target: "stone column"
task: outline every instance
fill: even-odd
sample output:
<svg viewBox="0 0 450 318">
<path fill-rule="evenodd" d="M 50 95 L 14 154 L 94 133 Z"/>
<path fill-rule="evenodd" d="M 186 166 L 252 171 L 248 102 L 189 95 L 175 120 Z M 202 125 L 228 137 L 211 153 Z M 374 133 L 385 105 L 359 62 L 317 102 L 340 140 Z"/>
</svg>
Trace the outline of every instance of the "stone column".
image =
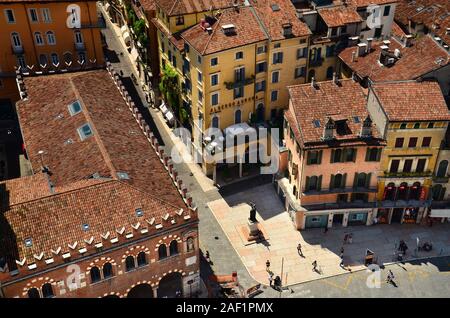
<svg viewBox="0 0 450 318">
<path fill-rule="evenodd" d="M 241 159 L 239 162 L 239 178 L 242 178 L 242 169 L 243 167 Z"/>
<path fill-rule="evenodd" d="M 343 218 L 342 226 L 345 227 L 347 227 L 348 224 L 349 212 L 345 212 Z"/>
<path fill-rule="evenodd" d="M 153 293 L 153 298 L 158 298 L 157 292 L 158 288 L 159 287 L 152 287 Z"/>
<path fill-rule="evenodd" d="M 331 228 L 333 224 L 333 219 L 334 215 L 333 213 L 329 213 L 328 217 L 327 226 L 329 228 Z"/>
</svg>

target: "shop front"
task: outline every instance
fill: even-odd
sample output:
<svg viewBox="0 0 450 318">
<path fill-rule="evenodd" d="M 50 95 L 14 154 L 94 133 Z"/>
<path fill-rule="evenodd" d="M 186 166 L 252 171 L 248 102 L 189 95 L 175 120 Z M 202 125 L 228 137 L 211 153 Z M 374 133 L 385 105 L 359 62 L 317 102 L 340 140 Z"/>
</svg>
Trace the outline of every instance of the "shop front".
<svg viewBox="0 0 450 318">
<path fill-rule="evenodd" d="M 417 220 L 419 213 L 419 209 L 418 207 L 416 208 L 406 208 L 403 217 L 403 223 L 409 224 L 413 224 L 417 222 Z"/>
<path fill-rule="evenodd" d="M 379 209 L 378 210 L 377 215 L 376 219 L 377 219 L 376 223 L 379 224 L 388 224 L 389 222 L 389 217 L 390 209 L 381 208 Z"/>
<path fill-rule="evenodd" d="M 368 213 L 366 212 L 360 211 L 358 212 L 353 212 L 349 213 L 348 224 L 349 225 L 366 225 L 368 216 Z"/>
<path fill-rule="evenodd" d="M 324 214 L 326 215 L 316 215 L 306 216 L 306 219 L 305 228 L 325 228 L 326 225 L 327 227 L 328 221 L 328 214 Z"/>
</svg>

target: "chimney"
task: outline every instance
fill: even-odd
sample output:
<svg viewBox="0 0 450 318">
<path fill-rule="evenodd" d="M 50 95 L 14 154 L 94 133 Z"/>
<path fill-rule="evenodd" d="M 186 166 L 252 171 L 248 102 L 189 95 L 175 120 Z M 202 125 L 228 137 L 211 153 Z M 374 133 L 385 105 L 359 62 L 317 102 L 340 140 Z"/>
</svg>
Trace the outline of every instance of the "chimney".
<svg viewBox="0 0 450 318">
<path fill-rule="evenodd" d="M 447 27 L 446 30 L 446 35 L 450 35 L 450 27 Z"/>
<path fill-rule="evenodd" d="M 282 29 L 283 27 L 283 36 L 286 37 L 290 37 L 292 34 L 292 24 L 290 23 L 286 23 L 288 24 L 283 24 Z"/>
<path fill-rule="evenodd" d="M 384 40 L 383 43 L 385 46 L 389 47 L 390 43 L 391 44 L 390 40 Z"/>
<path fill-rule="evenodd" d="M 404 44 L 403 42 L 404 47 L 410 47 L 412 43 L 412 40 L 413 36 L 409 34 L 405 36 L 404 39 Z"/>
<path fill-rule="evenodd" d="M 362 124 L 360 136 L 363 137 L 371 137 L 372 135 L 372 121 L 369 114 L 363 122 L 363 126 Z"/>
<path fill-rule="evenodd" d="M 323 139 L 326 140 L 330 140 L 334 138 L 334 133 L 335 125 L 334 121 L 330 118 L 328 118 L 328 120 L 325 126 L 324 130 Z"/>
<path fill-rule="evenodd" d="M 367 41 L 367 49 L 366 53 L 370 53 L 371 49 L 371 45 L 372 45 L 373 38 L 368 38 Z"/>
<path fill-rule="evenodd" d="M 311 82 L 311 86 L 312 88 L 316 88 L 316 84 L 315 79 L 316 78 L 312 77 Z"/>
<path fill-rule="evenodd" d="M 358 43 L 357 46 L 357 57 L 364 56 L 366 52 L 366 50 L 367 44 L 365 43 Z"/>
<path fill-rule="evenodd" d="M 234 0 L 233 2 L 233 6 L 237 13 L 238 11 L 239 13 L 239 0 Z"/>
<path fill-rule="evenodd" d="M 357 36 L 352 36 L 354 37 L 349 37 L 348 40 L 348 47 L 350 47 L 354 46 L 358 43 L 359 37 Z"/>
<path fill-rule="evenodd" d="M 339 83 L 339 79 L 336 73 L 337 72 L 333 72 L 333 75 L 332 80 L 335 85 L 338 85 Z"/>
<path fill-rule="evenodd" d="M 396 48 L 394 51 L 394 53 L 395 57 L 400 58 L 401 54 L 400 50 Z"/>
<path fill-rule="evenodd" d="M 354 62 L 355 62 L 356 58 L 356 51 L 352 51 L 352 57 L 351 61 Z"/>
</svg>

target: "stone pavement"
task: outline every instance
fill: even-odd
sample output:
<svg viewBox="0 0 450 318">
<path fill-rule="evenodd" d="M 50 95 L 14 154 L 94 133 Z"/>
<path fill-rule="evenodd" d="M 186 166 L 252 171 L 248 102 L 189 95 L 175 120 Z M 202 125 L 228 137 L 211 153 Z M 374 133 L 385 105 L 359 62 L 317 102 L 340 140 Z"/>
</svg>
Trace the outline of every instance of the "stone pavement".
<svg viewBox="0 0 450 318">
<path fill-rule="evenodd" d="M 272 185 L 268 184 L 254 188 L 217 200 L 208 203 L 208 205 L 253 278 L 257 281 L 264 284 L 268 284 L 268 275 L 266 271 L 266 260 L 270 260 L 272 271 L 277 275 L 281 275 L 283 261 L 283 285 L 290 285 L 347 273 L 351 271 L 362 270 L 366 268 L 363 263 L 366 249 L 372 250 L 375 254 L 377 263 L 381 265 L 393 262 L 395 246 L 400 240 L 404 240 L 409 248 L 407 255 L 408 260 L 415 259 L 416 237 L 422 242 L 429 241 L 433 243 L 433 252 L 418 252 L 417 257 L 429 257 L 450 254 L 450 224 L 436 224 L 432 227 L 417 225 L 378 225 L 369 227 L 363 226 L 332 228 L 325 234 L 323 229 L 310 229 L 299 232 L 293 226 L 288 214 L 284 209 Z M 265 242 L 249 244 L 242 235 L 240 229 L 246 225 L 250 210 L 249 201 L 256 202 L 257 212 L 257 218 L 269 237 Z M 353 244 L 343 244 L 344 234 L 353 233 Z M 344 246 L 344 261 L 345 269 L 340 267 L 340 250 Z M 319 272 L 312 271 L 312 263 L 315 259 L 318 264 Z M 304 257 L 300 256 L 297 251 L 297 243 L 301 243 Z"/>
</svg>

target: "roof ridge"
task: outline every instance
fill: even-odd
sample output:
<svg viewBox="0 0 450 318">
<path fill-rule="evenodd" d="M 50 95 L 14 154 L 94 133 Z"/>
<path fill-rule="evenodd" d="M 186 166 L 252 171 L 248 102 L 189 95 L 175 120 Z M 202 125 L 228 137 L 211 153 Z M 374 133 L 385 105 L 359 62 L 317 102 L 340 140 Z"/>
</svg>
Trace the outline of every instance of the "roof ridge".
<svg viewBox="0 0 450 318">
<path fill-rule="evenodd" d="M 221 13 L 215 24 L 217 24 L 216 25 L 213 30 L 210 37 L 209 38 L 205 46 L 204 47 L 203 51 L 200 53 L 203 55 L 205 54 L 206 50 L 211 42 L 212 38 L 216 31 L 219 26 L 221 20 L 223 16 L 223 13 Z M 224 11 L 226 11 L 225 9 Z"/>
</svg>

